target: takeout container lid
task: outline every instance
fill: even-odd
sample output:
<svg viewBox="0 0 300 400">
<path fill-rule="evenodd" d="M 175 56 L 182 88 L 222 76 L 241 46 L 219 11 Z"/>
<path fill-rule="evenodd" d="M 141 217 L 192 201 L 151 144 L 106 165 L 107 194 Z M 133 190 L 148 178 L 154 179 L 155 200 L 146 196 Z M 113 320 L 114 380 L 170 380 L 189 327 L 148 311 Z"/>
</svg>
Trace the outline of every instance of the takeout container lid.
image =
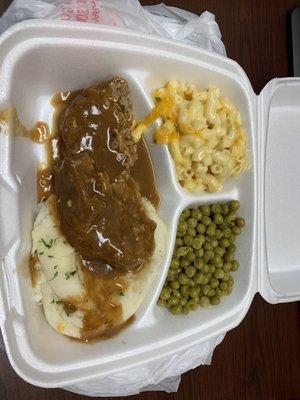
<svg viewBox="0 0 300 400">
<path fill-rule="evenodd" d="M 255 293 L 259 292 L 270 304 L 300 300 L 300 216 L 298 202 L 300 195 L 298 153 L 300 146 L 299 124 L 300 120 L 300 80 L 295 78 L 273 79 L 257 97 L 245 73 L 236 62 L 197 48 L 154 36 L 144 35 L 117 28 L 71 22 L 35 20 L 17 24 L 4 33 L 0 39 L 0 109 L 15 106 L 21 120 L 28 126 L 39 119 L 51 122 L 50 98 L 56 91 L 77 89 L 89 85 L 99 77 L 105 79 L 115 74 L 124 75 L 132 86 L 137 118 L 142 118 L 151 107 L 150 91 L 165 84 L 170 78 L 195 82 L 202 88 L 210 84 L 220 86 L 222 94 L 229 96 L 240 111 L 249 136 L 253 160 L 252 170 L 236 181 L 226 185 L 222 193 L 195 195 L 184 193 L 176 179 L 173 162 L 165 146 L 153 145 L 150 134 L 146 137 L 153 162 L 158 186 L 162 199 L 160 213 L 168 226 L 170 238 L 166 261 L 153 289 L 138 312 L 136 322 L 115 338 L 93 345 L 74 343 L 53 331 L 47 324 L 40 307 L 32 302 L 29 280 L 19 265 L 30 249 L 30 232 L 36 211 L 35 172 L 42 150 L 30 142 L 13 136 L 13 120 L 0 127 L 0 252 L 2 263 L 0 274 L 0 322 L 7 353 L 11 363 L 19 375 L 32 384 L 48 387 L 62 386 L 118 372 L 137 365 L 144 365 L 226 332 L 241 322 L 249 307 Z M 156 301 L 165 278 L 175 242 L 177 220 L 183 209 L 194 205 L 227 200 L 239 197 L 242 207 L 241 212 L 247 222 L 246 231 L 239 240 L 239 257 L 241 267 L 236 276 L 236 285 L 232 295 L 222 301 L 221 305 L 208 311 L 200 310 L 187 316 L 177 318 L 156 306 Z"/>
</svg>

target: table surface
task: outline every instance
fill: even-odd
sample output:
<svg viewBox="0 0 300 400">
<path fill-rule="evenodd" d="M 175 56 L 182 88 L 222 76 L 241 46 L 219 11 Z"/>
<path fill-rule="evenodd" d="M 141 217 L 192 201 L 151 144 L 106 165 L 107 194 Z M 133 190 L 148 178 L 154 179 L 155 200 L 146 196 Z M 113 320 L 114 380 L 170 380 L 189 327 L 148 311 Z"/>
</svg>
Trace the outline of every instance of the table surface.
<svg viewBox="0 0 300 400">
<path fill-rule="evenodd" d="M 211 366 L 202 366 L 183 375 L 178 394 L 168 394 L 161 392 L 150 392 L 131 397 L 132 400 L 144 399 L 149 400 L 201 400 L 300 400 L 300 303 L 273 305 L 266 303 L 260 296 L 256 295 L 250 310 L 241 324 L 226 335 L 225 339 L 215 350 Z M 255 92 L 259 93 L 267 82 L 274 77 L 285 77 L 291 74 L 288 62 L 287 52 L 288 34 L 286 21 L 289 14 L 300 2 L 294 0 L 177 0 L 165 2 L 169 5 L 177 6 L 198 14 L 208 9 L 214 14 L 221 30 L 228 55 L 243 67 L 253 85 Z M 4 352 L 0 352 L 0 399 L 5 400 L 40 400 L 56 400 L 85 399 L 86 397 L 73 394 L 60 389 L 44 389 L 31 386 L 18 377 L 12 369 Z M 0 0 L 0 15 L 12 1 L 7 0 Z M 155 4 L 159 1 L 142 1 L 143 4 Z"/>
</svg>

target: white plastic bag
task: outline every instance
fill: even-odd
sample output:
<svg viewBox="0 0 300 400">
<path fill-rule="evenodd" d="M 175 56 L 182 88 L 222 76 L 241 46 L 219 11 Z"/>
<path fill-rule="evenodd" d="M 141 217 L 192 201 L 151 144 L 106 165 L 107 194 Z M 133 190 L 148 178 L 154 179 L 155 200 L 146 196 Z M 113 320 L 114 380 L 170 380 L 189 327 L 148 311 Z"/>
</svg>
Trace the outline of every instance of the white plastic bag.
<svg viewBox="0 0 300 400">
<path fill-rule="evenodd" d="M 40 18 L 59 19 L 95 23 L 118 26 L 145 33 L 149 33 L 171 38 L 192 44 L 218 53 L 222 55 L 226 55 L 225 48 L 221 40 L 221 34 L 213 14 L 206 12 L 199 16 L 183 10 L 173 7 L 168 7 L 163 4 L 152 6 L 142 7 L 138 0 L 14 0 L 8 9 L 2 16 L 0 20 L 0 34 L 13 24 L 28 19 Z"/>
<path fill-rule="evenodd" d="M 137 0 L 14 0 L 8 9 L 0 19 L 0 34 L 8 28 L 18 22 L 28 19 L 40 18 L 69 20 L 118 26 L 145 33 L 153 34 L 179 40 L 226 56 L 225 48 L 221 40 L 221 34 L 213 14 L 206 12 L 199 16 L 174 7 L 168 7 L 162 4 L 143 8 Z M 146 365 L 122 371 L 114 375 L 84 382 L 63 388 L 76 393 L 95 397 L 102 396 L 122 396 L 136 394 L 140 392 L 154 390 L 163 390 L 169 392 L 177 391 L 180 381 L 181 374 L 200 365 L 210 364 L 214 348 L 223 340 L 224 336 L 220 336 L 205 343 L 200 344 L 170 357 L 151 362 Z M 0 348 L 5 348 L 0 334 Z"/>
</svg>

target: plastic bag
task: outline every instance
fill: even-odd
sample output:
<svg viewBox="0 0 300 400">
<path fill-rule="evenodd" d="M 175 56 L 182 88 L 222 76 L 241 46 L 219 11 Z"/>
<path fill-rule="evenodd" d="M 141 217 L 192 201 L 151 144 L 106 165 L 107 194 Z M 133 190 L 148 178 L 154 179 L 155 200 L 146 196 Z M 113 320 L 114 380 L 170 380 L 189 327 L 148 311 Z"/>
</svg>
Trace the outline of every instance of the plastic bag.
<svg viewBox="0 0 300 400">
<path fill-rule="evenodd" d="M 226 56 L 225 48 L 221 40 L 221 34 L 213 14 L 206 12 L 199 16 L 175 7 L 168 7 L 163 4 L 152 6 L 142 7 L 137 0 L 14 0 L 8 9 L 0 19 L 0 34 L 16 23 L 28 19 L 40 18 L 68 20 L 110 25 L 126 28 L 145 33 L 153 34 L 179 40 Z M 169 392 L 177 391 L 180 381 L 181 374 L 200 365 L 210 364 L 214 348 L 223 340 L 224 335 L 213 339 L 208 342 L 199 344 L 172 356 L 148 363 L 144 365 L 122 371 L 111 376 L 82 382 L 72 386 L 64 387 L 64 389 L 80 394 L 97 397 L 102 396 L 122 396 L 136 394 L 140 392 L 154 390 L 163 390 Z M 5 348 L 0 334 L 0 348 Z"/>
<path fill-rule="evenodd" d="M 206 12 L 199 16 L 183 10 L 173 7 L 168 7 L 163 4 L 152 6 L 142 7 L 137 0 L 14 0 L 8 9 L 2 16 L 0 20 L 0 34 L 15 23 L 28 19 L 43 18 L 69 20 L 118 26 L 145 33 L 154 34 L 178 40 L 202 47 L 208 50 L 216 52 L 222 55 L 226 55 L 225 48 L 221 40 L 221 34 L 213 14 Z"/>
</svg>

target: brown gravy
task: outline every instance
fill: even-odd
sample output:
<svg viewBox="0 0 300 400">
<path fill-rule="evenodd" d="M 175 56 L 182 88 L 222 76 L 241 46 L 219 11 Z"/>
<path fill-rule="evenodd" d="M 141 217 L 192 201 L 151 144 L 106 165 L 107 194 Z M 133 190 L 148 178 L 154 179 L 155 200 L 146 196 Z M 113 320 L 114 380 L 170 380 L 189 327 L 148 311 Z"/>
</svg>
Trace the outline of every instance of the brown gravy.
<svg viewBox="0 0 300 400">
<path fill-rule="evenodd" d="M 82 272 L 86 289 L 91 307 L 86 307 L 81 340 L 86 342 L 97 338 L 102 339 L 116 335 L 119 331 L 130 324 L 135 319 L 132 317 L 126 321 L 121 323 L 122 319 L 122 307 L 119 301 L 126 288 L 126 281 L 124 278 L 124 271 L 118 268 L 108 274 L 97 274 L 93 273 L 94 269 L 82 267 Z M 52 194 L 56 192 L 57 198 L 60 197 L 56 190 L 55 183 L 55 179 L 57 176 L 56 168 L 61 165 L 65 148 L 65 143 L 62 143 L 62 124 L 67 109 L 81 91 L 65 92 L 59 93 L 53 97 L 51 103 L 55 109 L 53 121 L 52 135 L 48 135 L 43 125 L 38 124 L 36 133 L 31 135 L 31 139 L 43 137 L 47 152 L 47 166 L 41 167 L 37 174 L 37 192 L 39 201 L 44 201 Z M 157 208 L 159 204 L 159 197 L 156 186 L 153 168 L 146 144 L 142 138 L 136 148 L 136 160 L 130 166 L 130 178 L 136 182 L 138 189 L 133 189 L 140 191 L 138 195 L 146 198 Z M 80 300 L 74 298 L 67 301 L 65 305 L 70 312 L 85 307 L 84 303 Z M 70 242 L 68 235 L 61 223 L 61 213 L 58 212 L 60 224 L 62 231 Z M 152 223 L 148 230 L 149 237 L 154 232 Z M 118 173 L 124 171 L 123 167 L 117 166 Z M 77 251 L 75 244 L 70 243 Z M 143 265 L 139 263 L 137 270 Z M 86 260 L 79 260 L 84 263 Z M 40 136 L 36 136 L 38 131 Z M 62 175 L 62 179 L 67 177 Z"/>
</svg>

